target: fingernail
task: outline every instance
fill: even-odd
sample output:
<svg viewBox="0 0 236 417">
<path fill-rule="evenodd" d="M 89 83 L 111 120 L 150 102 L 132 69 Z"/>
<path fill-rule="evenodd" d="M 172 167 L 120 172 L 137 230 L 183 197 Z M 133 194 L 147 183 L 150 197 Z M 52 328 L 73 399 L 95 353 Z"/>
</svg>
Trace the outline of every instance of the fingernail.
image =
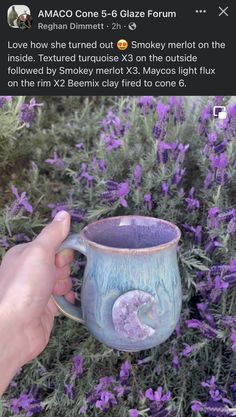
<svg viewBox="0 0 236 417">
<path fill-rule="evenodd" d="M 68 216 L 68 212 L 66 211 L 59 211 L 55 216 L 53 220 L 54 221 L 61 221 L 61 222 L 65 220 Z"/>
</svg>

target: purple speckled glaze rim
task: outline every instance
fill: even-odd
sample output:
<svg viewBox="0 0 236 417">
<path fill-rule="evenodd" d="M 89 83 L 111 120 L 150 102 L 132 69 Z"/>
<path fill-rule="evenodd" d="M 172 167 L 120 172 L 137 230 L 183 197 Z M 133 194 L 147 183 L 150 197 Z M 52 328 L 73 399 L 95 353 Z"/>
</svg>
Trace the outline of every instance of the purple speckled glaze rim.
<svg viewBox="0 0 236 417">
<path fill-rule="evenodd" d="M 89 224 L 83 228 L 79 234 L 83 239 L 87 243 L 94 249 L 106 251 L 114 253 L 127 254 L 148 254 L 151 252 L 158 252 L 163 250 L 168 249 L 177 245 L 179 241 L 181 236 L 181 232 L 179 228 L 174 224 L 166 220 L 161 219 L 153 217 L 136 215 L 125 215 L 123 216 L 116 216 L 105 218 Z M 146 219 L 160 223 L 163 223 L 176 232 L 176 237 L 170 241 L 166 243 L 154 246 L 143 248 L 125 248 L 113 247 L 104 245 L 97 243 L 85 236 L 86 230 L 87 232 L 90 227 L 94 227 L 96 225 L 101 225 L 105 223 L 111 222 L 115 220 L 116 221 L 119 219 Z"/>
</svg>

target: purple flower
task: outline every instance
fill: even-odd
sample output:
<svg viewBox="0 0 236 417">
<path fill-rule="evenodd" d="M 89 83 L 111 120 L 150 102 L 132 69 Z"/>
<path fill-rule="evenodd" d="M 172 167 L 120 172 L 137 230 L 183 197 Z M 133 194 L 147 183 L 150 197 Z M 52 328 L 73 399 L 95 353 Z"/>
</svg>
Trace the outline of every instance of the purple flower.
<svg viewBox="0 0 236 417">
<path fill-rule="evenodd" d="M 82 375 L 83 371 L 83 356 L 81 355 L 77 355 L 72 358 L 73 365 L 72 370 L 73 376 L 78 377 L 78 378 Z"/>
<path fill-rule="evenodd" d="M 137 102 L 138 108 L 139 106 L 142 110 L 142 113 L 145 114 L 146 114 L 151 110 L 154 108 L 155 102 L 154 97 L 152 96 L 142 96 L 138 98 Z"/>
<path fill-rule="evenodd" d="M 162 395 L 163 388 L 162 387 L 158 387 L 156 391 L 154 393 L 152 389 L 153 388 L 149 388 L 145 393 L 146 399 L 147 397 L 150 401 L 161 402 L 165 402 L 169 401 L 171 397 L 171 393 L 169 391 L 164 395 Z"/>
<path fill-rule="evenodd" d="M 140 165 L 136 165 L 134 170 L 133 177 L 135 185 L 135 187 L 139 187 L 141 185 L 142 177 L 142 169 Z"/>
<path fill-rule="evenodd" d="M 20 414 L 18 413 L 24 410 L 26 413 L 26 417 L 30 417 L 42 411 L 44 409 L 43 408 L 39 400 L 36 399 L 32 394 L 33 393 L 30 393 L 26 394 L 21 394 L 20 397 L 11 399 L 9 404 L 11 412 L 15 414 Z"/>
<path fill-rule="evenodd" d="M 96 401 L 95 406 L 103 411 L 107 411 L 115 405 L 117 404 L 117 401 L 115 397 L 111 392 L 107 391 L 102 391 L 100 395 L 100 399 Z"/>
<path fill-rule="evenodd" d="M 127 201 L 125 199 L 129 192 L 129 187 L 128 182 L 118 183 L 112 180 L 108 180 L 107 182 L 106 180 L 106 185 L 107 191 L 103 192 L 102 194 L 102 198 L 108 202 L 115 202 L 118 198 L 120 205 L 121 205 L 126 208 L 128 205 Z"/>
<path fill-rule="evenodd" d="M 22 192 L 22 193 L 20 196 L 17 189 L 15 186 L 12 186 L 11 189 L 12 192 L 16 198 L 16 200 L 11 207 L 10 211 L 11 215 L 14 215 L 18 213 L 21 208 L 25 209 L 28 213 L 32 214 L 33 213 L 33 209 L 29 202 L 27 197 L 26 196 L 26 192 Z"/>
<path fill-rule="evenodd" d="M 82 143 L 77 143 L 79 144 L 75 144 L 76 149 L 80 150 L 83 149 L 84 149 L 84 144 Z"/>
<path fill-rule="evenodd" d="M 213 208 L 211 208 L 208 212 L 207 220 L 207 224 L 208 228 L 213 229 L 218 229 L 219 224 L 218 215 L 220 211 L 219 208 L 215 207 Z"/>
<path fill-rule="evenodd" d="M 199 401 L 195 400 L 192 402 L 191 409 L 193 411 L 203 411 L 204 409 L 204 404 Z"/>
<path fill-rule="evenodd" d="M 179 370 L 180 366 L 180 364 L 179 359 L 177 355 L 174 355 L 172 361 L 172 366 L 174 369 Z"/>
<path fill-rule="evenodd" d="M 106 162 L 105 161 L 101 159 L 100 161 L 99 159 L 98 166 L 99 170 L 102 172 L 104 172 L 106 169 Z"/>
<path fill-rule="evenodd" d="M 120 380 L 125 381 L 129 378 L 130 374 L 129 372 L 131 368 L 131 366 L 130 362 L 126 360 L 121 366 L 121 369 L 119 374 Z"/>
<path fill-rule="evenodd" d="M 3 247 L 4 249 L 8 249 L 10 246 L 8 242 L 8 240 L 7 236 L 2 236 L 4 237 L 0 238 L 0 247 Z"/>
<path fill-rule="evenodd" d="M 168 115 L 170 108 L 170 106 L 168 105 L 163 104 L 160 100 L 159 100 L 157 104 L 156 109 L 158 117 L 161 122 L 165 121 Z"/>
<path fill-rule="evenodd" d="M 236 353 L 236 330 L 233 330 L 231 334 L 230 339 L 232 343 L 232 347 L 233 351 L 235 351 Z"/>
<path fill-rule="evenodd" d="M 180 168 L 178 168 L 172 178 L 172 184 L 179 185 L 180 185 L 181 182 L 185 173 L 185 167 L 184 169 Z"/>
<path fill-rule="evenodd" d="M 171 145 L 163 141 L 159 141 L 158 143 L 157 141 L 157 158 L 159 163 L 161 164 L 165 164 L 168 160 L 168 151 L 171 150 Z"/>
<path fill-rule="evenodd" d="M 104 132 L 113 134 L 115 138 L 123 136 L 129 128 L 129 123 L 123 124 L 120 118 L 114 114 L 112 110 L 109 110 L 106 117 L 102 120 L 101 125 Z"/>
<path fill-rule="evenodd" d="M 197 329 L 207 338 L 211 340 L 216 338 L 218 334 L 216 330 L 206 323 L 202 321 L 195 319 L 191 319 L 193 320 L 186 320 L 186 324 L 189 329 Z"/>
<path fill-rule="evenodd" d="M 86 414 L 87 412 L 88 406 L 86 405 L 84 406 L 82 406 L 79 410 L 79 414 Z"/>
<path fill-rule="evenodd" d="M 151 194 L 145 194 L 144 197 L 144 203 L 147 210 L 151 210 L 152 208 L 152 198 Z"/>
<path fill-rule="evenodd" d="M 39 107 L 43 106 L 43 103 L 37 103 L 35 99 L 36 98 L 32 98 L 29 104 L 22 104 L 20 109 L 20 113 L 19 118 L 25 125 L 28 129 L 33 122 L 34 122 L 36 113 L 35 114 L 35 109 Z"/>
<path fill-rule="evenodd" d="M 72 384 L 64 384 L 65 390 L 65 392 L 67 396 L 69 399 L 73 399 L 74 394 L 73 389 L 74 388 Z"/>
<path fill-rule="evenodd" d="M 186 198 L 185 199 L 187 210 L 190 212 L 192 212 L 198 209 L 199 209 L 200 205 L 200 201 L 194 198 L 195 189 L 196 188 L 192 187 L 189 192 L 189 196 Z"/>
<path fill-rule="evenodd" d="M 208 303 L 198 303 L 197 306 L 199 312 L 202 318 L 207 320 L 211 325 L 213 327 L 215 327 L 215 321 L 212 314 L 210 312 L 208 308 Z"/>
<path fill-rule="evenodd" d="M 130 409 L 129 414 L 130 412 L 130 417 L 138 417 L 138 410 L 136 409 Z"/>
<path fill-rule="evenodd" d="M 12 100 L 12 96 L 0 96 L 0 109 L 3 108 L 4 105 L 8 102 Z"/>
<path fill-rule="evenodd" d="M 120 148 L 122 144 L 122 141 L 118 139 L 115 139 L 114 135 L 112 134 L 108 135 L 102 135 L 102 139 L 105 145 L 106 151 L 110 152 L 112 151 Z"/>
<path fill-rule="evenodd" d="M 222 244 L 215 239 L 210 238 L 206 243 L 205 246 L 205 253 L 208 255 L 212 255 L 212 254 L 215 250 L 215 249 L 223 246 Z"/>
<path fill-rule="evenodd" d="M 54 151 L 53 158 L 49 159 L 46 159 L 45 162 L 46 163 L 53 165 L 57 168 L 59 169 L 63 169 L 65 168 L 65 164 L 63 160 L 59 157 L 56 151 Z"/>
<path fill-rule="evenodd" d="M 169 185 L 165 180 L 163 183 L 162 181 L 161 188 L 161 194 L 163 197 L 167 197 L 169 194 Z"/>
<path fill-rule="evenodd" d="M 209 135 L 208 134 L 208 123 L 212 116 L 212 108 L 211 106 L 207 106 L 203 108 L 201 114 L 199 118 L 199 134 L 205 136 Z"/>
<path fill-rule="evenodd" d="M 205 179 L 204 180 L 204 190 L 210 189 L 212 185 L 213 179 L 213 172 L 209 170 Z"/>
<path fill-rule="evenodd" d="M 153 128 L 153 131 L 152 131 L 154 138 L 158 140 L 158 139 L 162 139 L 165 135 L 165 131 L 164 127 L 159 124 L 159 122 L 156 122 Z"/>
<path fill-rule="evenodd" d="M 184 115 L 183 102 L 183 97 L 179 97 L 174 96 L 170 97 L 169 96 L 168 104 L 170 107 L 170 111 L 174 116 L 174 123 L 183 123 L 183 122 L 185 119 Z"/>
<path fill-rule="evenodd" d="M 210 157 L 211 165 L 214 168 L 218 168 L 223 169 L 227 167 L 228 163 L 228 159 L 225 155 L 224 153 L 223 153 L 218 156 L 211 155 Z"/>
<path fill-rule="evenodd" d="M 193 347 L 185 343 L 184 342 L 185 347 L 184 349 L 180 354 L 181 356 L 186 357 L 190 356 L 193 351 Z"/>
<path fill-rule="evenodd" d="M 188 151 L 189 145 L 190 144 L 186 145 L 185 145 L 181 143 L 179 143 L 178 146 L 177 151 L 178 149 L 178 155 L 176 161 L 177 164 L 182 164 L 184 160 L 187 149 Z"/>
<path fill-rule="evenodd" d="M 92 188 L 93 184 L 94 177 L 90 175 L 87 171 L 87 165 L 86 163 L 82 163 L 81 166 L 81 171 L 79 175 L 78 174 L 77 178 L 80 182 L 83 179 L 85 179 L 89 188 Z"/>
<path fill-rule="evenodd" d="M 230 235 L 235 233 L 236 231 L 236 218 L 232 218 L 234 219 L 231 219 L 227 227 L 227 233 Z"/>
</svg>

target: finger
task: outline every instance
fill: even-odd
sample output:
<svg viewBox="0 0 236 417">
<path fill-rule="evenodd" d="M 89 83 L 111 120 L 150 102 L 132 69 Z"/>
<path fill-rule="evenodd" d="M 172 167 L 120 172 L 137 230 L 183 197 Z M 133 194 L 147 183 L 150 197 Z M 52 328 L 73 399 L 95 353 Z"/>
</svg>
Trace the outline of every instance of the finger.
<svg viewBox="0 0 236 417">
<path fill-rule="evenodd" d="M 55 260 L 55 265 L 60 268 L 72 262 L 74 258 L 74 251 L 71 249 L 65 249 L 56 255 Z"/>
<path fill-rule="evenodd" d="M 75 295 L 73 291 L 68 292 L 65 296 L 65 297 L 70 303 L 74 304 L 75 302 Z"/>
<path fill-rule="evenodd" d="M 43 245 L 50 253 L 53 249 L 55 251 L 62 242 L 67 236 L 69 232 L 70 226 L 70 214 L 65 211 L 61 211 L 57 213 L 52 222 L 45 227 L 36 238 L 35 241 Z"/>
<path fill-rule="evenodd" d="M 70 276 L 70 269 L 71 269 L 69 265 L 65 265 L 64 267 L 60 268 L 56 268 L 56 278 L 57 280 L 64 279 Z"/>
<path fill-rule="evenodd" d="M 62 279 L 57 281 L 56 284 L 53 289 L 53 294 L 58 295 L 64 295 L 68 293 L 72 288 L 72 281 L 70 277 L 68 278 Z"/>
</svg>

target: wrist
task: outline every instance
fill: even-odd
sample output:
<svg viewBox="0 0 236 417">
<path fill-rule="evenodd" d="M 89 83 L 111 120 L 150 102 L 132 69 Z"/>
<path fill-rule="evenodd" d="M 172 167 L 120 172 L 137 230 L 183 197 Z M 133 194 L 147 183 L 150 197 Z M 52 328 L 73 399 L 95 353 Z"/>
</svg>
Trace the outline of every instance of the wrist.
<svg viewBox="0 0 236 417">
<path fill-rule="evenodd" d="M 1 374 L 0 383 L 0 396 L 1 396 L 15 375 L 19 369 L 23 364 L 20 363 L 19 356 L 20 358 L 19 351 L 21 348 L 18 341 L 16 339 L 17 332 L 15 331 L 14 327 L 9 324 L 0 303 L 0 376 Z"/>
</svg>

